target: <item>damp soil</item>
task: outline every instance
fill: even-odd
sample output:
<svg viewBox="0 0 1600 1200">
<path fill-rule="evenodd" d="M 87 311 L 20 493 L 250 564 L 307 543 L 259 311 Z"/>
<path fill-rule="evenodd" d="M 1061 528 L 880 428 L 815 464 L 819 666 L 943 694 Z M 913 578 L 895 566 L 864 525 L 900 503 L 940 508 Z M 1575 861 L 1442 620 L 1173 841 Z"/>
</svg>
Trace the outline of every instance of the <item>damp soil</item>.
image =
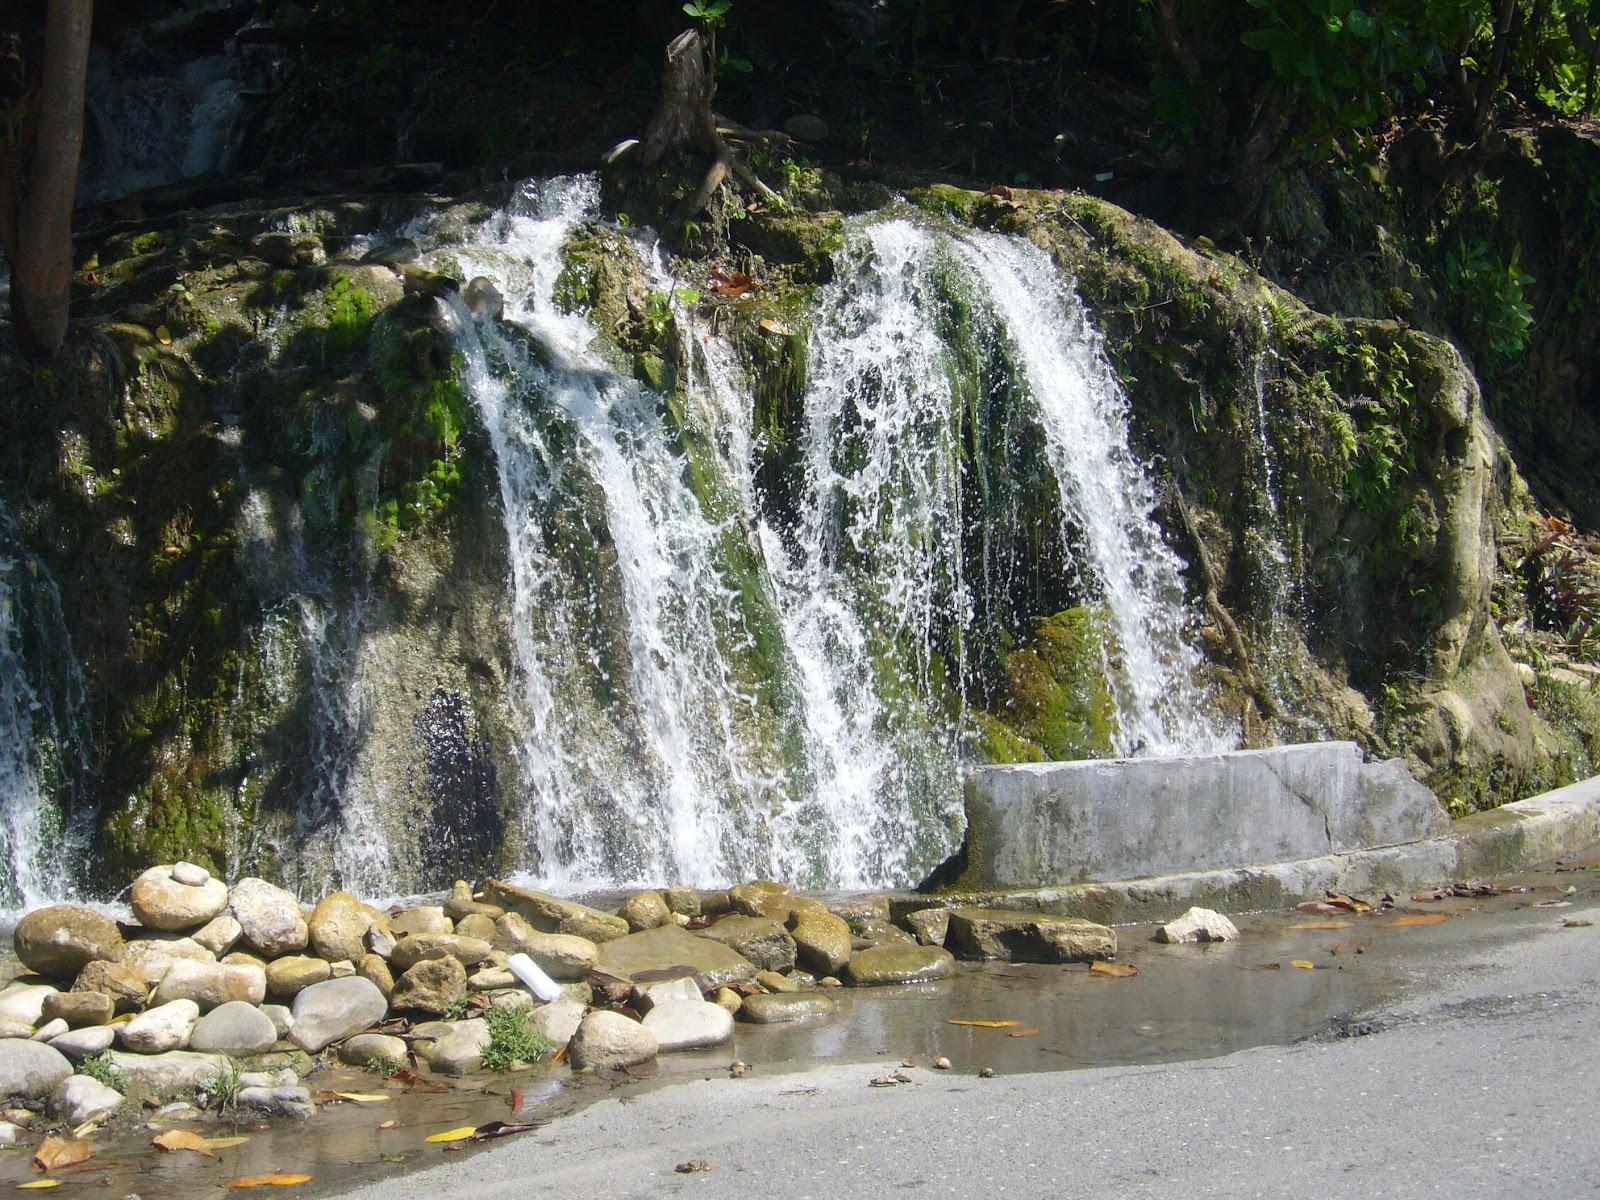
<svg viewBox="0 0 1600 1200">
<path fill-rule="evenodd" d="M 1239 917 L 1240 942 L 1205 946 L 1157 945 L 1150 925 L 1121 928 L 1119 961 L 1137 967 L 1137 977 L 1098 976 L 1086 965 L 963 964 L 955 979 L 920 986 L 831 991 L 836 1011 L 828 1017 L 778 1027 L 737 1023 L 734 1043 L 711 1051 L 671 1055 L 636 1073 L 579 1076 L 557 1063 L 514 1074 L 456 1079 L 428 1075 L 412 1085 L 343 1066 L 324 1066 L 302 1081 L 315 1092 L 381 1093 L 389 1098 L 373 1103 L 325 1101 L 311 1119 L 236 1117 L 168 1122 L 149 1112 L 92 1133 L 93 1159 L 50 1175 L 63 1183 L 54 1193 L 175 1200 L 220 1196 L 230 1180 L 279 1171 L 312 1175 L 310 1183 L 268 1190 L 276 1196 L 323 1196 L 437 1162 L 440 1155 L 477 1153 L 479 1145 L 429 1143 L 433 1133 L 500 1120 L 550 1125 L 592 1101 L 703 1077 L 725 1077 L 733 1060 L 746 1061 L 753 1073 L 800 1072 L 819 1063 L 859 1063 L 893 1071 L 908 1059 L 923 1071 L 944 1056 L 954 1073 L 1039 1071 L 1190 1060 L 1311 1038 L 1358 1036 L 1380 1027 L 1443 975 L 1494 959 L 1496 948 L 1548 929 L 1593 945 L 1600 936 L 1600 869 L 1529 872 L 1498 883 L 1524 889 L 1495 896 L 1424 902 L 1401 898 L 1399 909 L 1365 914 L 1276 912 Z M 164 1128 L 190 1128 L 215 1136 L 243 1132 L 249 1141 L 208 1156 L 155 1150 L 150 1139 Z M 0 1151 L 0 1194 L 34 1178 L 31 1145 Z M 1396 923 L 1422 913 L 1447 915 L 1438 923 Z M 952 1023 L 965 1020 L 1017 1022 L 998 1029 Z M 1595 926 L 1561 929 L 1566 919 L 1596 920 Z"/>
</svg>

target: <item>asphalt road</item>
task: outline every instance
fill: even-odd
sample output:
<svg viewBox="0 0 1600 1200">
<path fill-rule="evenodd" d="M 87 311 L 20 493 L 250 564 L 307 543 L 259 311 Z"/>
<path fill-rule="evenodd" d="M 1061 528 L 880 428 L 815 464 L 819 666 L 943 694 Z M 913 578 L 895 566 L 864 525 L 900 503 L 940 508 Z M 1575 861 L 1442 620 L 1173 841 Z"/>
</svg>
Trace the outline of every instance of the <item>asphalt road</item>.
<svg viewBox="0 0 1600 1200">
<path fill-rule="evenodd" d="M 911 1085 L 874 1089 L 867 1081 L 885 1067 L 850 1066 L 688 1083 L 598 1103 L 547 1127 L 417 1173 L 348 1191 L 351 1200 L 473 1200 L 693 1198 L 982 1197 L 1050 1198 L 1344 1197 L 1569 1198 L 1600 1196 L 1600 927 L 1561 929 L 1562 915 L 1597 915 L 1580 909 L 1530 913 L 1496 943 L 1443 957 L 1431 991 L 1338 1036 L 1173 1065 L 1022 1074 L 986 1079 L 915 1069 Z M 710 1169 L 681 1175 L 674 1166 L 698 1158 Z"/>
</svg>

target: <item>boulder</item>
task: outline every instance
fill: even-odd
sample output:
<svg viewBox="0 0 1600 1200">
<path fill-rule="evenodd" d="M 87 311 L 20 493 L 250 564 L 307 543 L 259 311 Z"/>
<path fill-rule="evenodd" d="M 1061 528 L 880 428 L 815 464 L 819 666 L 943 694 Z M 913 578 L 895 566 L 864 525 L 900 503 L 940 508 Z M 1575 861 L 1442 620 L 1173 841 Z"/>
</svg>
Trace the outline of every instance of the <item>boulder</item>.
<svg viewBox="0 0 1600 1200">
<path fill-rule="evenodd" d="M 1166 943 L 1226 941 L 1239 939 L 1239 930 L 1229 918 L 1215 911 L 1196 906 L 1191 908 L 1182 916 L 1164 925 L 1157 931 L 1156 940 Z"/>
<path fill-rule="evenodd" d="M 448 934 L 453 932 L 453 923 L 440 906 L 419 906 L 405 909 L 400 913 L 389 918 L 388 931 L 395 939 L 418 934 Z"/>
<path fill-rule="evenodd" d="M 645 981 L 634 984 L 631 997 L 631 1005 L 639 1013 L 646 1014 L 659 1004 L 671 1002 L 700 1001 L 703 997 L 698 983 L 692 973 L 677 978 Z"/>
<path fill-rule="evenodd" d="M 203 872 L 206 880 L 198 884 L 185 883 L 176 878 L 174 864 L 150 867 L 136 878 L 131 889 L 129 903 L 139 922 L 149 928 L 166 932 L 182 932 L 203 926 L 227 908 L 229 897 L 227 885 Z"/>
<path fill-rule="evenodd" d="M 223 964 L 233 966 L 251 966 L 264 972 L 269 960 L 259 955 L 235 949 L 220 960 Z"/>
<path fill-rule="evenodd" d="M 389 929 L 375 926 L 368 931 L 365 940 L 368 953 L 377 955 L 386 959 L 392 953 L 397 940 L 395 934 Z"/>
<path fill-rule="evenodd" d="M 949 922 L 950 910 L 942 907 L 933 907 L 911 911 L 904 916 L 903 922 L 917 942 L 924 945 L 943 946 L 946 942 Z"/>
<path fill-rule="evenodd" d="M 126 962 L 116 963 L 98 961 L 84 966 L 73 985 L 71 991 L 105 994 L 111 998 L 116 1012 L 130 1012 L 142 1009 L 151 989 L 142 974 Z"/>
<path fill-rule="evenodd" d="M 333 892 L 317 903 L 307 923 L 310 947 L 316 955 L 330 962 L 343 960 L 358 961 L 367 951 L 367 934 L 372 928 L 389 929 L 388 919 L 376 909 L 363 903 L 348 891 Z"/>
<path fill-rule="evenodd" d="M 797 993 L 763 993 L 744 997 L 738 1014 L 746 1020 L 755 1023 L 783 1023 L 833 1014 L 834 1004 L 830 998 L 817 992 Z"/>
<path fill-rule="evenodd" d="M 266 989 L 271 995 L 282 998 L 291 998 L 307 987 L 333 977 L 330 963 L 324 959 L 305 955 L 290 955 L 270 961 L 265 969 Z"/>
<path fill-rule="evenodd" d="M 494 919 L 483 913 L 470 913 L 456 920 L 455 936 L 492 943 L 496 936 L 497 930 Z"/>
<path fill-rule="evenodd" d="M 17 956 L 30 970 L 49 978 L 72 979 L 91 961 L 121 961 L 124 951 L 124 940 L 114 921 L 91 909 L 75 905 L 54 905 L 28 913 L 17 924 L 12 938 Z"/>
<path fill-rule="evenodd" d="M 652 889 L 636 893 L 628 898 L 618 911 L 618 915 L 627 921 L 630 931 L 635 932 L 656 928 L 668 924 L 671 920 L 671 911 L 661 893 Z"/>
<path fill-rule="evenodd" d="M 485 992 L 512 989 L 521 986 L 517 978 L 508 968 L 490 966 L 475 972 L 468 979 L 468 990 L 474 992 Z"/>
<path fill-rule="evenodd" d="M 784 121 L 783 131 L 798 141 L 814 143 L 824 142 L 829 138 L 830 128 L 825 120 L 813 114 L 795 114 Z"/>
<path fill-rule="evenodd" d="M 730 984 L 751 982 L 759 969 L 739 953 L 718 941 L 696 935 L 671 924 L 609 941 L 600 946 L 596 970 L 621 979 L 630 980 L 638 973 L 685 965 L 697 974 L 702 991 Z"/>
<path fill-rule="evenodd" d="M 731 1039 L 733 1032 L 733 1015 L 720 1005 L 696 999 L 667 1001 L 656 1005 L 644 1016 L 643 1028 L 654 1034 L 660 1053 L 704 1048 L 719 1045 Z"/>
<path fill-rule="evenodd" d="M 269 958 L 304 950 L 308 943 L 309 931 L 297 899 L 286 890 L 255 877 L 248 877 L 235 884 L 230 897 L 231 910 L 241 927 L 243 941 L 251 948 Z"/>
<path fill-rule="evenodd" d="M 487 880 L 481 890 L 485 901 L 519 915 L 540 932 L 570 934 L 600 943 L 626 936 L 629 932 L 628 924 L 623 918 L 546 894 L 497 880 Z"/>
<path fill-rule="evenodd" d="M 376 954 L 369 954 L 363 956 L 357 965 L 356 975 L 373 983 L 385 997 L 391 996 L 395 986 L 395 982 L 392 971 L 386 959 Z"/>
<path fill-rule="evenodd" d="M 239 1088 L 234 1101 L 238 1107 L 297 1116 L 315 1116 L 316 1108 L 311 1099 L 309 1089 L 299 1086 L 285 1085 L 268 1088 L 264 1087 Z"/>
<path fill-rule="evenodd" d="M 966 907 L 950 910 L 945 944 L 965 958 L 1026 962 L 1062 963 L 1102 960 L 1116 957 L 1117 937 L 1110 928 L 1086 920 L 1027 911 Z"/>
<path fill-rule="evenodd" d="M 86 1027 L 69 1031 L 50 1040 L 49 1045 L 74 1062 L 109 1050 L 115 1041 L 115 1028 L 108 1025 Z"/>
<path fill-rule="evenodd" d="M 413 934 L 399 939 L 390 958 L 394 965 L 404 971 L 423 961 L 450 958 L 454 959 L 464 967 L 476 965 L 488 958 L 494 948 L 488 941 L 452 934 Z"/>
<path fill-rule="evenodd" d="M 260 1006 L 260 1011 L 272 1021 L 277 1035 L 280 1039 L 287 1038 L 293 1023 L 293 1018 L 291 1010 L 285 1006 L 277 1004 L 264 1004 Z"/>
<path fill-rule="evenodd" d="M 831 898 L 827 904 L 828 911 L 846 922 L 869 919 L 887 921 L 891 919 L 891 907 L 889 897 L 882 893 L 862 893 L 853 895 Z"/>
<path fill-rule="evenodd" d="M 909 942 L 901 945 L 882 944 L 854 952 L 842 978 L 852 986 L 859 987 L 919 983 L 947 978 L 955 974 L 955 960 L 950 952 L 942 948 L 922 946 Z"/>
<path fill-rule="evenodd" d="M 848 923 L 852 932 L 852 950 L 858 950 L 883 945 L 915 945 L 917 939 L 885 919 L 874 917 L 852 918 Z"/>
<path fill-rule="evenodd" d="M 199 1019 L 189 1037 L 189 1047 L 196 1052 L 211 1052 L 240 1056 L 263 1053 L 271 1050 L 278 1037 L 273 1021 L 252 1004 L 235 1001 L 221 1005 Z"/>
<path fill-rule="evenodd" d="M 41 1014 L 46 1020 L 62 1019 L 71 1027 L 104 1025 L 110 1021 L 115 1014 L 115 1006 L 111 997 L 105 993 L 73 990 L 68 992 L 51 994 L 45 998 Z"/>
<path fill-rule="evenodd" d="M 314 1055 L 331 1044 L 364 1031 L 383 1020 L 388 1010 L 388 1001 L 372 982 L 358 975 L 342 979 L 333 979 L 307 987 L 295 997 L 292 1009 L 293 1023 L 288 1038 L 300 1047 Z"/>
<path fill-rule="evenodd" d="M 608 1011 L 596 1011 L 584 1017 L 570 1043 L 568 1058 L 575 1069 L 621 1069 L 650 1061 L 656 1056 L 658 1047 L 655 1035 L 641 1024 L 619 1013 Z"/>
<path fill-rule="evenodd" d="M 215 964 L 218 956 L 188 937 L 176 938 L 149 937 L 136 939 L 127 943 L 122 964 L 134 972 L 149 985 L 154 985 L 164 977 L 172 963 L 180 960 Z"/>
<path fill-rule="evenodd" d="M 421 960 L 408 969 L 396 982 L 390 1001 L 395 1008 L 412 1010 L 442 1015 L 467 994 L 465 967 L 454 957 Z"/>
<path fill-rule="evenodd" d="M 40 1023 L 43 1018 L 43 1009 L 46 999 L 59 991 L 56 987 L 47 984 L 13 983 L 0 990 L 0 1020 L 22 1024 L 32 1027 Z"/>
<path fill-rule="evenodd" d="M 742 884 L 728 890 L 728 910 L 738 915 L 770 919 L 782 923 L 787 921 L 798 899 L 785 890 L 751 884 Z"/>
<path fill-rule="evenodd" d="M 73 1074 L 72 1065 L 62 1053 L 46 1045 L 22 1039 L 0 1039 L 0 1100 L 42 1101 L 52 1094 L 61 1083 Z"/>
<path fill-rule="evenodd" d="M 0 1018 L 0 1040 L 14 1039 L 31 1039 L 36 1027 L 32 1023 Z"/>
<path fill-rule="evenodd" d="M 242 929 L 239 923 L 230 913 L 223 912 L 193 932 L 192 937 L 195 942 L 219 957 L 231 951 L 242 935 Z"/>
<path fill-rule="evenodd" d="M 49 1110 L 53 1116 L 69 1125 L 74 1126 L 105 1117 L 114 1112 L 124 1104 L 124 1096 L 113 1088 L 85 1075 L 72 1075 L 57 1086 L 50 1099 Z"/>
<path fill-rule="evenodd" d="M 465 881 L 457 880 L 452 889 L 452 893 L 443 906 L 445 914 L 453 920 L 458 922 L 469 916 L 477 915 L 486 917 L 493 921 L 505 913 L 499 906 L 476 900 L 470 887 Z"/>
<path fill-rule="evenodd" d="M 30 1040 L 47 1043 L 56 1037 L 69 1031 L 69 1025 L 64 1019 L 56 1018 L 47 1021 L 40 1025 L 31 1036 Z"/>
<path fill-rule="evenodd" d="M 837 974 L 850 959 L 852 940 L 850 930 L 846 921 L 831 913 L 803 910 L 795 914 L 791 934 L 796 947 L 796 960 L 822 975 Z"/>
<path fill-rule="evenodd" d="M 229 1068 L 230 1060 L 224 1056 L 183 1051 L 173 1051 L 157 1054 L 146 1054 L 112 1051 L 109 1056 L 112 1069 L 131 1088 L 137 1086 L 142 1093 L 154 1098 L 193 1094 L 196 1089 L 221 1075 Z"/>
<path fill-rule="evenodd" d="M 559 1000 L 536 1009 L 529 1018 L 529 1027 L 538 1036 L 558 1048 L 565 1046 L 571 1041 L 585 1015 L 586 1005 L 574 1000 Z"/>
<path fill-rule="evenodd" d="M 699 932 L 699 936 L 718 942 L 730 948 L 755 965 L 758 970 L 788 971 L 794 967 L 796 954 L 796 942 L 786 929 L 775 920 L 765 918 L 736 915 L 723 917 Z"/>
<path fill-rule="evenodd" d="M 795 978 L 771 971 L 762 971 L 757 974 L 755 982 L 767 992 L 772 993 L 780 992 L 787 993 L 797 992 L 801 990 L 800 982 Z"/>
<path fill-rule="evenodd" d="M 407 1044 L 403 1039 L 389 1035 L 374 1033 L 358 1034 L 342 1042 L 338 1051 L 341 1061 L 353 1066 L 364 1067 L 369 1063 L 376 1061 L 405 1063 L 408 1058 Z"/>
<path fill-rule="evenodd" d="M 188 999 L 176 999 L 149 1009 L 117 1028 L 118 1041 L 126 1050 L 143 1054 L 158 1054 L 184 1048 L 200 1016 L 200 1007 L 195 1001 Z"/>
<path fill-rule="evenodd" d="M 158 1005 L 181 999 L 193 1000 L 202 1010 L 209 1010 L 223 1004 L 236 1001 L 257 1005 L 265 999 L 267 983 L 265 970 L 254 966 L 196 962 L 181 959 L 171 963 L 152 994 L 149 1002 Z"/>
<path fill-rule="evenodd" d="M 496 933 L 494 945 L 509 953 L 524 952 L 553 979 L 559 981 L 579 981 L 585 979 L 598 962 L 599 952 L 595 942 L 575 935 L 544 933 L 535 929 L 518 913 L 506 913 L 495 921 Z"/>
<path fill-rule="evenodd" d="M 435 1072 L 446 1075 L 465 1075 L 481 1070 L 483 1052 L 489 1045 L 491 1038 L 487 1021 L 479 1019 L 458 1022 L 451 1031 L 433 1042 L 426 1052 L 428 1063 Z"/>
<path fill-rule="evenodd" d="M 692 918 L 700 915 L 702 910 L 702 901 L 700 891 L 691 887 L 671 887 L 662 894 L 670 913 Z"/>
</svg>

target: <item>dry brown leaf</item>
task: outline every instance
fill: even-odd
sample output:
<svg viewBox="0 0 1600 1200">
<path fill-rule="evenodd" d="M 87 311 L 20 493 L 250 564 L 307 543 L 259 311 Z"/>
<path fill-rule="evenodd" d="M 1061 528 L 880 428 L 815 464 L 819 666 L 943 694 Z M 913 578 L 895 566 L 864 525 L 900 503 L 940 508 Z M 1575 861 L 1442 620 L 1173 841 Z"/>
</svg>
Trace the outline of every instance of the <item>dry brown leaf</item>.
<svg viewBox="0 0 1600 1200">
<path fill-rule="evenodd" d="M 1580 918 L 1568 918 L 1563 921 L 1562 928 L 1585 928 L 1592 927 L 1594 923 L 1592 920 Z"/>
<path fill-rule="evenodd" d="M 695 1173 L 709 1171 L 712 1165 L 701 1159 L 692 1159 L 677 1164 L 674 1170 L 678 1173 Z"/>
<path fill-rule="evenodd" d="M 1398 917 L 1393 921 L 1386 923 L 1388 927 L 1402 927 L 1432 925 L 1441 923 L 1450 918 L 1450 913 L 1408 913 Z"/>
<path fill-rule="evenodd" d="M 313 1176 L 302 1173 L 273 1173 L 243 1177 L 227 1182 L 223 1186 L 232 1189 L 239 1189 L 263 1187 L 279 1187 L 292 1186 L 311 1181 Z"/>
<path fill-rule="evenodd" d="M 92 1156 L 93 1150 L 88 1140 L 68 1139 L 52 1135 L 43 1140 L 36 1151 L 33 1162 L 37 1169 L 47 1171 L 72 1165 L 86 1160 Z"/>
<path fill-rule="evenodd" d="M 1013 1038 L 1023 1038 L 1035 1036 L 1041 1033 L 1041 1029 L 1036 1027 L 1025 1028 L 1009 1031 L 1006 1036 Z"/>
<path fill-rule="evenodd" d="M 1281 970 L 1282 964 L 1277 962 L 1269 962 L 1252 964 L 1244 969 L 1258 971 L 1277 971 Z"/>
<path fill-rule="evenodd" d="M 709 287 L 714 293 L 727 298 L 737 298 L 752 290 L 754 283 L 748 275 L 740 272 L 725 272 L 719 268 L 714 268 L 709 274 Z"/>
<path fill-rule="evenodd" d="M 1139 972 L 1137 967 L 1130 963 L 1121 963 L 1102 961 L 1095 961 L 1090 968 L 1091 974 L 1105 977 L 1122 978 L 1137 976 Z"/>
<path fill-rule="evenodd" d="M 208 1156 L 214 1156 L 214 1150 L 207 1138 L 193 1131 L 181 1129 L 172 1129 L 156 1135 L 152 1140 L 152 1144 L 167 1152 L 190 1151 Z"/>
<path fill-rule="evenodd" d="M 991 1029 L 1005 1029 L 1014 1028 L 1021 1025 L 1021 1021 L 1010 1019 L 948 1019 L 946 1023 L 954 1025 Z"/>
</svg>

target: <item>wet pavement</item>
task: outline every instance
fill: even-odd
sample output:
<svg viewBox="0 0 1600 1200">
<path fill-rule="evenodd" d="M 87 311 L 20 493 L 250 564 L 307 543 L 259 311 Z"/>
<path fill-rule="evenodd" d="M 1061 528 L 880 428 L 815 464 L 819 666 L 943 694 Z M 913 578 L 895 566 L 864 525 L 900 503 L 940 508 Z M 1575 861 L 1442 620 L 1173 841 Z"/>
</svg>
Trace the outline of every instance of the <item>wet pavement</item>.
<svg viewBox="0 0 1600 1200">
<path fill-rule="evenodd" d="M 207 1156 L 154 1150 L 149 1141 L 164 1123 L 124 1122 L 91 1134 L 94 1158 L 51 1175 L 68 1191 L 169 1200 L 219 1196 L 221 1185 L 243 1176 L 285 1171 L 312 1175 L 311 1183 L 272 1190 L 274 1196 L 325 1195 L 440 1162 L 443 1155 L 476 1153 L 476 1146 L 428 1143 L 430 1133 L 497 1120 L 550 1122 L 592 1101 L 697 1078 L 724 1078 L 731 1060 L 744 1060 L 758 1073 L 794 1072 L 794 1087 L 803 1089 L 808 1066 L 857 1062 L 892 1071 L 906 1058 L 926 1067 L 942 1054 L 958 1076 L 990 1067 L 1000 1074 L 1169 1062 L 1222 1055 L 1256 1046 L 1359 1033 L 1451 972 L 1494 959 L 1496 948 L 1570 921 L 1600 921 L 1600 849 L 1572 857 L 1593 863 L 1577 870 L 1533 872 L 1495 882 L 1524 889 L 1495 896 L 1424 901 L 1399 896 L 1397 908 L 1365 914 L 1290 911 L 1238 917 L 1241 941 L 1204 947 L 1154 944 L 1150 925 L 1120 929 L 1120 961 L 1138 967 L 1137 977 L 1098 976 L 1085 965 L 964 964 L 955 979 L 911 987 L 832 991 L 837 1011 L 825 1019 L 784 1026 L 736 1025 L 735 1043 L 712 1051 L 664 1056 L 651 1070 L 606 1078 L 575 1075 L 558 1063 L 517 1074 L 454 1080 L 430 1075 L 412 1086 L 346 1067 L 323 1068 L 302 1081 L 315 1092 L 384 1093 L 387 1101 L 323 1103 L 316 1117 L 178 1124 L 214 1135 L 242 1132 L 250 1140 Z M 31 1146 L 0 1152 L 0 1192 L 40 1176 L 30 1168 Z M 1600 926 L 1573 927 L 1570 936 L 1592 946 Z M 957 1019 L 1017 1022 L 999 1029 L 950 1024 Z M 513 1111 L 513 1088 L 523 1103 Z"/>
</svg>

